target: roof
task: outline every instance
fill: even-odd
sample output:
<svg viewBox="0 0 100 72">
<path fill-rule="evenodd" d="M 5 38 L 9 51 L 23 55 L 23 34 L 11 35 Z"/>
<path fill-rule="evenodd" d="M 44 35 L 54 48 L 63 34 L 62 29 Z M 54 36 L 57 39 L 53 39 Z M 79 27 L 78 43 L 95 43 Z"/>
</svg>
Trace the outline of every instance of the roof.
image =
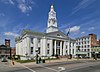
<svg viewBox="0 0 100 72">
<path fill-rule="evenodd" d="M 80 37 L 75 39 L 81 39 L 89 37 L 92 35 L 97 35 L 92 33 L 90 34 L 89 34 L 86 36 Z"/>
<path fill-rule="evenodd" d="M 75 39 L 80 39 L 87 38 L 90 36 L 88 35 L 86 36 L 85 36 L 77 38 Z"/>
<path fill-rule="evenodd" d="M 60 31 L 56 31 L 54 32 L 46 33 L 47 36 L 55 36 L 60 35 L 64 37 L 68 38 L 68 36 L 62 32 Z"/>
<path fill-rule="evenodd" d="M 8 47 L 5 45 L 0 45 L 0 49 L 2 47 Z"/>
<path fill-rule="evenodd" d="M 41 35 L 45 35 L 45 33 L 39 32 L 34 32 L 30 30 L 23 30 L 22 32 L 22 36 L 23 36 L 28 33 L 29 34 Z"/>
<path fill-rule="evenodd" d="M 48 33 L 38 32 L 34 32 L 30 30 L 23 30 L 21 35 L 22 37 L 27 34 L 30 34 L 39 36 L 44 37 L 44 36 L 49 37 L 62 39 L 68 40 L 69 38 L 67 35 L 60 31 L 57 31 Z M 17 41 L 18 41 L 22 38 L 20 37 L 18 37 L 14 40 Z M 75 40 L 70 38 L 71 41 L 75 41 Z"/>
</svg>

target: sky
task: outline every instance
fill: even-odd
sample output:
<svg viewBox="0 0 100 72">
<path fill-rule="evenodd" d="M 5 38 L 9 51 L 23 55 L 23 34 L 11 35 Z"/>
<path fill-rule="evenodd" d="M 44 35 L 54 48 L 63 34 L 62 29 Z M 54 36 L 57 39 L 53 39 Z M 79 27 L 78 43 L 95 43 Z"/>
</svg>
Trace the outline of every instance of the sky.
<svg viewBox="0 0 100 72">
<path fill-rule="evenodd" d="M 23 29 L 26 29 L 38 32 L 45 32 L 45 31 L 47 27 L 48 13 L 50 11 L 50 7 L 52 3 L 54 6 L 54 8 L 57 14 L 57 21 L 59 30 L 60 30 L 66 34 L 68 34 L 67 33 L 70 27 L 70 32 L 69 36 L 72 38 L 75 38 L 87 35 L 91 33 L 93 33 L 97 35 L 98 39 L 100 39 L 100 0 L 0 0 L 0 44 L 4 44 L 4 40 L 6 39 L 10 39 L 11 41 L 11 46 L 14 47 L 15 47 L 15 37 L 20 36 Z"/>
</svg>

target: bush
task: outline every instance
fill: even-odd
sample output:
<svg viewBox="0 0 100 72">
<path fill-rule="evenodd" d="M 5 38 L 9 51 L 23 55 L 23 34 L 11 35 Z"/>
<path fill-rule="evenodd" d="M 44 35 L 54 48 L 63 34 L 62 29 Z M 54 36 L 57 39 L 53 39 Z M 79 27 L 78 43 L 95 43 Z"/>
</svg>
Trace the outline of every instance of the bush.
<svg viewBox="0 0 100 72">
<path fill-rule="evenodd" d="M 13 55 L 14 60 L 19 60 L 20 59 L 20 55 Z"/>
<path fill-rule="evenodd" d="M 36 61 L 34 60 L 16 60 L 16 62 L 23 63 L 34 62 Z"/>
</svg>

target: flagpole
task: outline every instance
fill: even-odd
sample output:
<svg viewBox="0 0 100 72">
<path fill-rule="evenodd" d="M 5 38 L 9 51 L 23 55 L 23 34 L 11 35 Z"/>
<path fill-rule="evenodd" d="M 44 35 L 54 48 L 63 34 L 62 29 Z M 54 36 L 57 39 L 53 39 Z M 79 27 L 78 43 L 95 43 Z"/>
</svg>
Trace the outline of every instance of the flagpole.
<svg viewBox="0 0 100 72">
<path fill-rule="evenodd" d="M 69 45 L 69 50 L 68 48 L 69 52 L 68 50 L 69 53 L 68 53 L 70 56 L 70 36 L 69 38 L 70 30 L 70 26 L 68 32 L 69 33 L 67 33 Z"/>
<path fill-rule="evenodd" d="M 69 38 L 69 56 L 71 51 L 70 48 L 70 36 Z M 69 36 L 70 34 L 70 26 L 69 28 Z"/>
</svg>

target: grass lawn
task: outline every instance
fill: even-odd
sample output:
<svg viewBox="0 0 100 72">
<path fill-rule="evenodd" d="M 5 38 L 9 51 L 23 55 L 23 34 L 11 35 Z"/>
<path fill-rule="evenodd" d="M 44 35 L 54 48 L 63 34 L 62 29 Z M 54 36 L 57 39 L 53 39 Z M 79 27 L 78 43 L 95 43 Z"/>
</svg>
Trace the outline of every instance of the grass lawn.
<svg viewBox="0 0 100 72">
<path fill-rule="evenodd" d="M 34 62 L 36 61 L 34 60 L 15 60 L 16 62 L 23 63 Z M 55 60 L 59 60 L 56 58 L 48 58 L 44 60 L 51 60 L 49 61 Z M 42 58 L 42 60 L 43 60 L 43 59 Z"/>
<path fill-rule="evenodd" d="M 16 60 L 16 62 L 23 63 L 34 62 L 36 61 L 34 60 Z"/>
</svg>

